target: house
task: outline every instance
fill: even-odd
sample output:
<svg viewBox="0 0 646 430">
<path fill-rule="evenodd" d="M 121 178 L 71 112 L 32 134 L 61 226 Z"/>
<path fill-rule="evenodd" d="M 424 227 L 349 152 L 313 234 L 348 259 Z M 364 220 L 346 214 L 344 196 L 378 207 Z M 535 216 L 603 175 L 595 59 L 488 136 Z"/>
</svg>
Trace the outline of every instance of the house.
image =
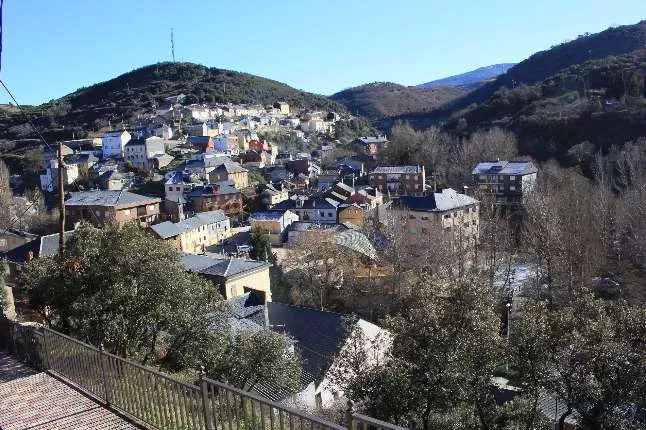
<svg viewBox="0 0 646 430">
<path fill-rule="evenodd" d="M 129 132 L 125 130 L 120 130 L 116 131 L 105 132 L 102 137 L 102 150 L 103 158 L 123 158 L 125 145 L 131 140 L 131 136 Z"/>
<path fill-rule="evenodd" d="M 337 211 L 338 203 L 330 199 L 320 198 L 313 198 L 305 199 L 301 197 L 295 197 L 281 202 L 271 207 L 268 211 L 275 212 L 283 212 L 290 211 L 296 213 L 301 221 L 306 221 L 327 224 L 337 224 Z"/>
<path fill-rule="evenodd" d="M 352 204 L 343 204 L 339 205 L 338 214 L 339 223 L 342 224 L 349 223 L 358 227 L 363 228 L 365 222 L 367 211 L 366 207 L 353 202 Z"/>
<path fill-rule="evenodd" d="M 345 202 L 349 204 L 358 203 L 362 205 L 366 205 L 373 209 L 379 205 L 384 203 L 383 199 L 383 195 L 380 191 L 375 188 L 371 187 L 367 187 L 360 189 L 350 196 Z"/>
<path fill-rule="evenodd" d="M 163 139 L 170 139 L 172 138 L 174 133 L 172 127 L 168 125 L 164 124 L 163 124 L 153 128 L 152 132 L 154 136 L 159 137 Z"/>
<path fill-rule="evenodd" d="M 40 186 L 43 191 L 52 192 L 58 189 L 58 159 L 52 159 L 47 169 L 40 174 Z M 69 164 L 63 163 L 63 180 L 65 186 L 75 183 L 79 177 L 79 172 L 78 165 L 74 164 Z"/>
<path fill-rule="evenodd" d="M 374 157 L 383 149 L 386 148 L 389 142 L 386 136 L 368 136 L 360 137 L 354 141 L 363 149 L 364 153 Z"/>
<path fill-rule="evenodd" d="M 259 188 L 260 192 L 259 197 L 261 204 L 267 207 L 275 205 L 289 198 L 289 192 L 286 187 L 279 186 L 275 186 L 272 184 L 268 184 L 264 185 L 260 185 Z"/>
<path fill-rule="evenodd" d="M 134 172 L 121 172 L 117 170 L 110 169 L 101 174 L 94 182 L 100 189 L 112 191 L 126 190 L 130 188 L 134 183 L 136 176 Z"/>
<path fill-rule="evenodd" d="M 231 232 L 230 219 L 221 211 L 217 210 L 215 211 L 203 212 L 199 213 L 194 216 L 175 223 L 167 221 L 154 225 L 150 227 L 155 234 L 162 239 L 175 242 L 178 250 L 187 253 L 202 253 L 209 247 L 218 244 L 224 239 L 231 237 Z"/>
<path fill-rule="evenodd" d="M 116 222 L 120 227 L 129 222 L 137 222 L 146 226 L 156 221 L 159 215 L 159 206 L 161 199 L 152 197 L 148 197 L 124 191 L 84 191 L 71 193 L 71 197 L 65 201 L 65 208 L 69 222 L 73 224 L 80 221 L 86 221 L 98 227 L 111 222 Z"/>
<path fill-rule="evenodd" d="M 400 195 L 423 195 L 426 189 L 426 179 L 424 166 L 386 166 L 382 167 L 378 167 L 369 173 L 369 185 L 379 190 L 381 193 L 393 196 Z"/>
<path fill-rule="evenodd" d="M 280 111 L 280 114 L 285 115 L 289 115 L 290 113 L 290 107 L 288 103 L 284 102 L 278 102 L 277 105 L 279 106 L 277 106 Z"/>
<path fill-rule="evenodd" d="M 497 203 L 508 205 L 522 205 L 531 191 L 535 187 L 538 169 L 531 161 L 515 161 L 488 161 L 479 163 L 472 171 L 473 178 L 480 192 L 493 197 Z"/>
<path fill-rule="evenodd" d="M 58 154 L 58 148 L 54 146 L 50 146 L 52 147 L 47 147 L 43 148 L 42 153 L 42 157 L 40 162 L 40 166 L 42 169 L 46 169 L 51 166 L 51 160 L 57 160 Z M 66 145 L 62 145 L 62 152 L 63 156 L 74 154 L 74 150 Z"/>
<path fill-rule="evenodd" d="M 144 139 L 132 139 L 125 145 L 124 152 L 124 156 L 125 160 L 131 163 L 133 167 L 141 171 L 149 171 L 152 169 L 153 165 L 152 159 L 157 156 L 165 154 L 165 144 L 163 139 L 158 137 L 151 137 Z"/>
<path fill-rule="evenodd" d="M 239 329 L 255 331 L 268 328 L 287 335 L 294 341 L 302 356 L 303 372 L 301 387 L 296 395 L 290 396 L 276 387 L 261 385 L 254 388 L 257 393 L 277 402 L 295 403 L 309 409 L 330 407 L 344 396 L 343 390 L 332 382 L 330 375 L 335 367 L 343 365 L 333 358 L 343 355 L 345 349 L 354 347 L 351 334 L 360 335 L 367 342 L 361 342 L 365 350 L 366 366 L 373 366 L 384 359 L 387 350 L 393 341 L 388 331 L 362 319 L 336 313 L 308 308 L 266 301 L 258 293 L 250 292 L 230 301 L 235 317 L 239 323 Z"/>
<path fill-rule="evenodd" d="M 100 160 L 91 153 L 78 153 L 70 155 L 64 157 L 64 165 L 76 165 L 78 173 L 78 181 L 86 183 L 89 183 L 90 179 L 90 168 L 96 164 Z"/>
<path fill-rule="evenodd" d="M 222 163 L 209 172 L 208 177 L 210 182 L 212 183 L 224 181 L 229 181 L 233 182 L 235 187 L 239 189 L 248 187 L 248 170 L 244 168 L 239 164 L 228 159 L 223 159 Z"/>
<path fill-rule="evenodd" d="M 298 221 L 299 219 L 298 215 L 288 210 L 284 212 L 257 212 L 250 215 L 249 222 L 250 222 L 252 231 L 261 231 L 268 234 L 272 244 L 276 244 L 284 242 L 287 228 L 293 223 Z"/>
<path fill-rule="evenodd" d="M 448 188 L 441 191 L 422 196 L 402 196 L 394 200 L 390 210 L 395 212 L 404 223 L 411 239 L 428 240 L 429 236 L 437 240 L 447 233 L 452 233 L 449 239 L 461 240 L 465 244 L 478 238 L 479 220 L 479 201 L 467 195 L 458 193 L 452 189 Z"/>
<path fill-rule="evenodd" d="M 210 149 L 215 149 L 214 139 L 210 136 L 188 136 L 188 143 L 194 148 L 200 151 L 204 152 Z"/>
<path fill-rule="evenodd" d="M 189 136 L 209 136 L 208 131 L 208 127 L 205 121 L 204 123 L 190 125 L 186 126 L 186 132 L 187 132 Z"/>
<path fill-rule="evenodd" d="M 271 302 L 271 295 L 269 269 L 271 264 L 267 262 L 234 258 L 224 258 L 213 256 L 182 253 L 179 259 L 187 271 L 197 273 L 211 281 L 214 285 L 227 300 L 245 295 L 251 291 L 258 292 L 264 296 L 267 302 Z"/>
<path fill-rule="evenodd" d="M 17 229 L 10 228 L 5 230 L 0 230 L 0 255 L 19 247 L 38 238 L 38 236 L 27 232 L 22 231 Z"/>
<path fill-rule="evenodd" d="M 184 197 L 191 205 L 192 209 L 196 212 L 206 212 L 214 210 L 222 210 L 230 217 L 241 218 L 243 211 L 243 206 L 242 195 L 239 189 L 235 188 L 233 183 L 229 181 L 214 183 L 196 187 L 191 191 L 185 194 Z"/>
</svg>

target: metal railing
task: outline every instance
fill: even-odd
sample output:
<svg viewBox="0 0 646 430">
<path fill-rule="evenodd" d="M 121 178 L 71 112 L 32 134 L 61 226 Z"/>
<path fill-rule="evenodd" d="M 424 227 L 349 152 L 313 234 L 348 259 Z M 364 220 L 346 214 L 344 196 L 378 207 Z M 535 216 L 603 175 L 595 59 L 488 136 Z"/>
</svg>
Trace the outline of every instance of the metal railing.
<svg viewBox="0 0 646 430">
<path fill-rule="evenodd" d="M 139 364 L 127 360 L 45 327 L 22 325 L 0 317 L 0 349 L 5 349 L 22 361 L 39 370 L 46 370 L 54 375 L 71 383 L 95 399 L 152 428 L 168 430 L 192 429 L 201 430 L 267 429 L 292 430 L 343 430 L 345 427 L 211 379 L 200 377 L 199 385 L 189 384 Z M 400 427 L 356 413 L 350 407 L 346 413 L 347 428 L 353 430 L 405 430 Z"/>
</svg>

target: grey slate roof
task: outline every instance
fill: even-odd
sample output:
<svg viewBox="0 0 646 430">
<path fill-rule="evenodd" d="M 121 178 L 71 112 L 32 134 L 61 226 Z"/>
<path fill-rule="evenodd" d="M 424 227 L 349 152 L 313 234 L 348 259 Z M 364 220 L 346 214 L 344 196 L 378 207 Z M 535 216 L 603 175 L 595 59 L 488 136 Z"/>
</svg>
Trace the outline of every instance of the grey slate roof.
<svg viewBox="0 0 646 430">
<path fill-rule="evenodd" d="M 166 239 L 180 235 L 182 232 L 172 221 L 166 221 L 161 223 L 157 224 L 151 226 L 151 228 L 161 239 Z"/>
<path fill-rule="evenodd" d="M 504 160 L 502 161 L 487 161 L 479 163 L 473 170 L 472 175 L 524 175 L 533 173 L 537 173 L 538 170 L 532 161 L 515 160 L 509 161 Z"/>
<path fill-rule="evenodd" d="M 4 254 L 9 261 L 16 262 L 23 262 L 27 261 L 27 253 L 31 251 L 34 258 L 53 256 L 59 252 L 59 233 L 39 237 L 7 252 Z M 75 230 L 64 232 L 64 239 L 66 242 L 74 235 Z"/>
<path fill-rule="evenodd" d="M 439 212 L 455 209 L 478 203 L 478 200 L 464 194 L 458 194 L 455 190 L 448 188 L 439 193 L 432 193 L 422 196 L 402 196 L 393 201 L 394 206 L 401 208 L 405 208 L 414 211 Z"/>
<path fill-rule="evenodd" d="M 368 144 L 379 143 L 387 143 L 388 139 L 384 136 L 366 136 L 362 137 L 359 137 L 357 140 L 362 143 L 366 145 Z"/>
<path fill-rule="evenodd" d="M 232 258 L 217 258 L 201 255 L 182 253 L 180 259 L 186 270 L 206 275 L 229 278 L 237 276 L 264 267 L 268 267 L 269 263 L 262 261 L 251 260 Z"/>
<path fill-rule="evenodd" d="M 282 213 L 278 212 L 255 212 L 257 213 L 252 213 L 249 218 L 249 220 L 255 220 L 259 221 L 270 220 L 279 220 L 283 215 Z"/>
<path fill-rule="evenodd" d="M 315 198 L 311 199 L 303 200 L 303 204 L 299 208 L 295 199 L 289 199 L 278 203 L 274 205 L 270 208 L 270 211 L 281 211 L 299 209 L 336 209 L 339 203 L 329 199 L 325 199 Z"/>
<path fill-rule="evenodd" d="M 64 201 L 66 206 L 83 206 L 87 205 L 104 206 L 108 206 L 133 205 L 157 203 L 161 200 L 158 198 L 148 197 L 124 191 L 95 190 L 91 191 L 73 192 L 68 200 Z"/>
<path fill-rule="evenodd" d="M 419 166 L 412 166 L 384 166 L 375 168 L 370 174 L 413 174 L 422 172 L 422 168 Z"/>
</svg>

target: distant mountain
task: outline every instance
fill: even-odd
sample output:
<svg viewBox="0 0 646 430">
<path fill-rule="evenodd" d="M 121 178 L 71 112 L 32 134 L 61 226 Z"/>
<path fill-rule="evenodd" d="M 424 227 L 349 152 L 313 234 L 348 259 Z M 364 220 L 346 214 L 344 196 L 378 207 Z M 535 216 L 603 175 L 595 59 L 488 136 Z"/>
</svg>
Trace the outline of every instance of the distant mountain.
<svg viewBox="0 0 646 430">
<path fill-rule="evenodd" d="M 71 139 L 73 133 L 76 138 L 85 137 L 88 133 L 99 132 L 107 127 L 109 121 L 114 125 L 123 123 L 131 127 L 151 112 L 154 103 L 158 103 L 166 97 L 182 93 L 187 95 L 186 103 L 220 103 L 229 102 L 267 105 L 280 101 L 285 101 L 295 108 L 315 109 L 345 112 L 344 106 L 323 96 L 295 89 L 283 83 L 249 74 L 188 63 L 172 63 L 168 62 L 146 66 L 124 74 L 108 81 L 80 89 L 59 99 L 29 109 L 33 119 L 47 139 Z M 23 116 L 16 113 L 0 116 L 0 140 L 10 140 L 34 137 Z"/>
<path fill-rule="evenodd" d="M 505 73 L 517 63 L 503 63 L 499 64 L 482 67 L 472 71 L 453 76 L 448 77 L 417 85 L 417 88 L 454 87 L 467 87 L 493 79 L 500 75 Z"/>
<path fill-rule="evenodd" d="M 391 117 L 385 127 L 399 120 L 409 122 L 417 127 L 424 128 L 455 117 L 463 109 L 481 104 L 493 97 L 496 93 L 505 89 L 511 89 L 526 85 L 532 85 L 548 79 L 569 67 L 578 65 L 588 61 L 609 58 L 626 54 L 646 46 L 646 21 L 642 21 L 636 24 L 614 27 L 595 34 L 585 34 L 572 41 L 568 41 L 544 51 L 539 52 L 511 68 L 506 73 L 452 101 L 428 113 L 403 115 Z"/>
<path fill-rule="evenodd" d="M 454 87 L 420 88 L 403 86 L 395 83 L 380 82 L 367 84 L 347 89 L 330 96 L 331 99 L 344 105 L 350 112 L 364 116 L 372 121 L 377 121 L 394 116 L 428 112 L 465 94 L 465 90 Z"/>
</svg>

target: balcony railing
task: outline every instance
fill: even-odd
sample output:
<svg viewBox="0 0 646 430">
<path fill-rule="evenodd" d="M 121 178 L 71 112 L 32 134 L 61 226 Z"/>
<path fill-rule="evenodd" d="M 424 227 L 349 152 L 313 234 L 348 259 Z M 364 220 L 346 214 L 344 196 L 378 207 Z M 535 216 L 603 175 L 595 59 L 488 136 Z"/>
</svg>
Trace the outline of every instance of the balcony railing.
<svg viewBox="0 0 646 430">
<path fill-rule="evenodd" d="M 231 430 L 235 429 L 324 430 L 343 430 L 345 427 L 225 384 L 202 376 L 197 385 L 184 382 L 150 368 L 124 359 L 45 327 L 33 325 L 23 325 L 0 317 L 0 349 L 5 349 L 35 369 L 45 371 L 71 383 L 86 394 L 150 428 L 163 429 Z M 350 406 L 346 412 L 347 429 L 355 430 L 406 430 L 400 427 L 356 413 Z"/>
</svg>

